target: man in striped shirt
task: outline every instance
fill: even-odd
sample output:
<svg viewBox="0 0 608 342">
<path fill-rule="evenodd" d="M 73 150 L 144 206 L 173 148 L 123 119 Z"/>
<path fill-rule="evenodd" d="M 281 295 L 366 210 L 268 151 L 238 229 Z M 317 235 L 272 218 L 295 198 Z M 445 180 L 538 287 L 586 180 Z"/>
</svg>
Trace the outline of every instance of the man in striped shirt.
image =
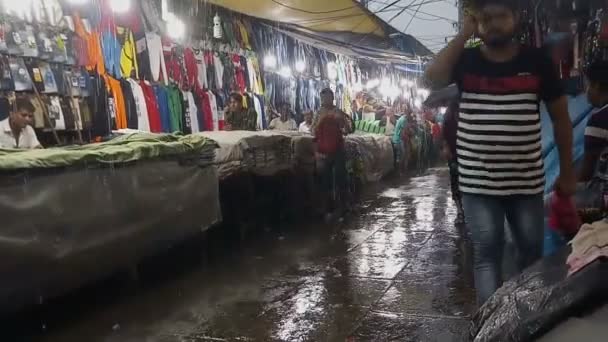
<svg viewBox="0 0 608 342">
<path fill-rule="evenodd" d="M 518 9 L 512 0 L 475 0 L 474 5 L 474 16 L 466 16 L 462 30 L 436 58 L 433 64 L 427 68 L 426 76 L 435 88 L 455 82 L 461 91 L 458 118 L 456 149 L 459 175 L 459 185 L 462 195 L 466 224 L 472 238 L 474 253 L 474 273 L 478 304 L 483 304 L 502 283 L 502 252 L 504 248 L 505 217 L 519 251 L 519 268 L 523 269 L 542 256 L 543 234 L 543 204 L 544 174 L 541 150 L 541 135 L 539 101 L 545 101 L 553 122 L 556 142 L 559 150 L 561 173 L 556 187 L 562 194 L 571 195 L 576 187 L 572 161 L 572 127 L 567 108 L 567 101 L 552 61 L 538 50 L 522 46 L 514 40 L 519 17 Z M 476 33 L 485 42 L 481 47 L 465 49 L 465 43 Z"/>
<path fill-rule="evenodd" d="M 579 181 L 590 181 L 597 169 L 599 176 L 605 177 L 608 172 L 608 133 L 608 61 L 594 61 L 589 67 L 587 71 L 588 88 L 587 93 L 589 101 L 597 110 L 588 121 L 585 132 L 585 151 L 582 168 L 580 175 Z M 602 161 L 602 163 L 597 162 Z"/>
</svg>

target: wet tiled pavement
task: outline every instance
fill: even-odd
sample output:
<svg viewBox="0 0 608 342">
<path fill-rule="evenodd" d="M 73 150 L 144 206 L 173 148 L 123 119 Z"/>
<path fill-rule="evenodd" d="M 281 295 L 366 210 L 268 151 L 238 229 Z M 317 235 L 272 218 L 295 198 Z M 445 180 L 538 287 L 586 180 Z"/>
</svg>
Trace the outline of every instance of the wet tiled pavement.
<svg viewBox="0 0 608 342">
<path fill-rule="evenodd" d="M 81 341 L 152 342 L 185 341 L 192 342 L 213 341 L 465 341 L 474 300 L 467 248 L 459 232 L 452 223 L 456 213 L 449 192 L 447 171 L 439 169 L 393 186 L 385 186 L 374 194 L 366 195 L 358 214 L 339 224 L 304 225 L 285 229 L 280 233 L 265 233 L 217 260 L 190 267 L 150 286 L 141 286 L 123 295 L 112 294 L 112 300 L 90 299 L 94 303 L 56 322 L 44 315 L 39 319 L 44 328 L 30 339 L 51 342 Z M 183 261 L 173 260 L 177 267 Z M 86 301 L 87 295 L 82 295 L 80 301 Z"/>
</svg>

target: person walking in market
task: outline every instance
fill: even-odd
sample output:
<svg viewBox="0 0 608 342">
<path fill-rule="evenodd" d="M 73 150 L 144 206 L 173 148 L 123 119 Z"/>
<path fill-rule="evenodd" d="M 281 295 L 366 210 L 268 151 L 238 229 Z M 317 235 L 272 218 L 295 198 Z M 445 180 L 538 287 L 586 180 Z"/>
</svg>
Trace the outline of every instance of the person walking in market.
<svg viewBox="0 0 608 342">
<path fill-rule="evenodd" d="M 225 130 L 230 131 L 242 130 L 247 131 L 253 131 L 257 130 L 257 114 L 254 108 L 247 109 L 243 107 L 243 96 L 238 93 L 230 93 L 228 108 L 225 115 Z"/>
<path fill-rule="evenodd" d="M 322 210 L 327 214 L 331 215 L 332 209 L 343 210 L 349 200 L 348 195 L 348 189 L 346 163 L 346 156 L 344 136 L 345 135 L 353 132 L 353 124 L 348 115 L 339 109 L 334 104 L 334 93 L 330 88 L 326 88 L 321 91 L 321 107 L 313 124 L 312 129 L 316 146 L 316 160 L 322 188 Z"/>
<path fill-rule="evenodd" d="M 433 87 L 442 87 L 454 82 L 459 86 L 460 94 L 456 152 L 459 171 L 459 187 L 461 192 L 467 229 L 472 238 L 474 259 L 474 274 L 478 305 L 483 304 L 502 284 L 502 252 L 504 248 L 504 223 L 506 218 L 519 253 L 518 267 L 521 271 L 542 256 L 544 219 L 543 210 L 544 173 L 541 150 L 540 101 L 546 102 L 553 123 L 555 139 L 559 152 L 561 173 L 556 183 L 556 190 L 569 197 L 575 190 L 576 178 L 572 162 L 572 126 L 568 112 L 567 99 L 561 87 L 557 72 L 550 58 L 538 49 L 522 46 L 515 40 L 520 12 L 513 0 L 476 0 L 473 4 L 473 14 L 465 17 L 461 31 L 436 57 L 426 71 L 426 77 Z M 465 48 L 465 44 L 476 33 L 485 43 L 475 48 Z"/>
</svg>

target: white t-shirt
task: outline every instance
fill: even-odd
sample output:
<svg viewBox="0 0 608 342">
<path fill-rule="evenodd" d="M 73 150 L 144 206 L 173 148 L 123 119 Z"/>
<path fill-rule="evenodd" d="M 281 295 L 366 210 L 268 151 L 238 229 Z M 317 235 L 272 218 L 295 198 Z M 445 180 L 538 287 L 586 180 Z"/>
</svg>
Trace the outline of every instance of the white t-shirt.
<svg viewBox="0 0 608 342">
<path fill-rule="evenodd" d="M 33 128 L 29 125 L 24 128 L 21 132 L 19 136 L 19 140 L 18 144 L 17 144 L 9 123 L 8 117 L 7 119 L 0 121 L 0 147 L 5 148 L 33 149 L 41 146 L 38 140 L 35 132 Z"/>
<path fill-rule="evenodd" d="M 304 133 L 311 134 L 311 125 L 308 125 L 305 120 L 300 124 L 299 128 L 299 132 Z"/>
<path fill-rule="evenodd" d="M 136 81 L 132 79 L 127 79 L 131 87 L 136 106 L 136 110 L 138 118 L 138 130 L 149 132 L 151 131 L 150 127 L 148 111 L 147 108 L 144 94 L 142 89 L 140 85 Z"/>
<path fill-rule="evenodd" d="M 269 127 L 271 130 L 288 131 L 294 131 L 298 129 L 295 120 L 291 119 L 286 120 L 288 121 L 283 121 L 279 118 L 274 118 L 270 123 Z"/>
</svg>

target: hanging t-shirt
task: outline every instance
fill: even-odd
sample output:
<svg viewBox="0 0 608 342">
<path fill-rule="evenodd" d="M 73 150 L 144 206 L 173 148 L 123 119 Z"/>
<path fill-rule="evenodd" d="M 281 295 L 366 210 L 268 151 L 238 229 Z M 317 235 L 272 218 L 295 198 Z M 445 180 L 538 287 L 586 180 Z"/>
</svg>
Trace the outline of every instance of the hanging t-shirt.
<svg viewBox="0 0 608 342">
<path fill-rule="evenodd" d="M 198 69 L 197 62 L 194 51 L 190 48 L 186 48 L 183 53 L 184 57 L 184 62 L 186 71 L 186 75 L 189 87 L 195 86 L 198 81 Z"/>
<path fill-rule="evenodd" d="M 160 115 L 160 120 L 162 132 L 168 133 L 172 133 L 171 126 L 171 114 L 169 106 L 169 100 L 166 88 L 159 85 L 154 85 L 154 89 L 157 101 Z"/>
<path fill-rule="evenodd" d="M 170 114 L 171 132 L 183 132 L 182 111 L 182 102 L 180 98 L 180 90 L 174 86 L 170 86 L 166 88 L 168 96 Z"/>
<path fill-rule="evenodd" d="M 164 56 L 163 50 L 163 46 L 161 38 L 158 34 L 149 32 L 150 33 L 146 33 L 146 40 L 148 52 L 150 69 L 152 76 L 152 80 L 156 82 L 160 81 L 160 73 L 162 72 L 164 85 L 168 85 L 168 76 Z"/>
<path fill-rule="evenodd" d="M 192 133 L 200 132 L 200 127 L 198 117 L 198 109 L 192 92 L 187 92 L 187 91 L 183 93 L 184 98 L 187 103 L 188 112 L 190 123 Z"/>
<path fill-rule="evenodd" d="M 191 115 L 190 109 L 190 104 L 187 99 L 185 92 L 181 91 L 180 90 L 179 95 L 181 101 L 182 109 L 181 113 L 182 131 L 185 134 L 191 134 L 193 131 Z"/>
<path fill-rule="evenodd" d="M 15 91 L 21 91 L 32 90 L 33 84 L 23 59 L 22 58 L 10 57 L 9 60 L 9 64 L 13 81 L 14 81 Z"/>
<path fill-rule="evenodd" d="M 213 112 L 211 106 L 210 95 L 209 97 L 210 92 L 201 91 L 200 93 L 202 101 L 202 104 L 204 116 L 204 120 L 205 130 L 209 131 L 213 131 L 214 129 L 214 125 Z"/>
<path fill-rule="evenodd" d="M 151 85 L 146 81 L 142 81 L 138 84 L 141 86 L 145 100 L 145 104 L 148 115 L 148 119 L 151 132 L 158 133 L 162 132 L 162 127 L 159 108 L 158 105 L 155 92 Z"/>
<path fill-rule="evenodd" d="M 49 64 L 44 62 L 39 63 L 39 67 L 42 77 L 44 85 L 44 92 L 47 93 L 57 93 L 58 91 L 58 87 L 53 73 Z"/>
<path fill-rule="evenodd" d="M 139 71 L 138 67 L 137 54 L 135 42 L 133 37 L 133 33 L 130 28 L 116 27 L 117 35 L 119 40 L 122 44 L 122 48 L 120 54 L 120 68 L 122 77 L 127 78 L 132 77 L 139 78 Z"/>
<path fill-rule="evenodd" d="M 254 107 L 258 115 L 257 122 L 257 130 L 261 130 L 265 129 L 264 119 L 260 101 L 258 97 L 257 96 L 253 96 L 254 103 Z"/>
<path fill-rule="evenodd" d="M 222 116 L 221 120 L 221 129 L 220 126 L 220 113 L 217 106 L 216 96 L 213 92 L 209 91 L 208 93 L 212 114 L 213 126 L 213 130 L 215 131 L 223 129 L 224 121 Z"/>
<path fill-rule="evenodd" d="M 205 89 L 209 88 L 208 82 L 207 79 L 207 71 L 205 59 L 203 50 L 194 50 L 194 55 L 196 63 L 197 71 L 197 76 L 198 86 Z"/>
<path fill-rule="evenodd" d="M 110 110 L 114 110 L 116 129 L 123 129 L 127 128 L 127 116 L 124 97 L 120 81 L 117 80 L 109 76 L 106 76 L 106 82 L 113 99 L 113 103 L 109 106 Z"/>
<path fill-rule="evenodd" d="M 213 56 L 213 63 L 215 71 L 216 83 L 218 89 L 222 89 L 223 87 L 223 81 L 224 67 L 218 53 L 214 53 Z"/>
<path fill-rule="evenodd" d="M 105 67 L 107 72 L 114 77 L 118 78 L 121 76 L 120 67 L 120 56 L 122 48 L 114 32 L 107 30 L 102 33 L 102 44 L 101 44 L 103 55 Z"/>
<path fill-rule="evenodd" d="M 146 99 L 143 92 L 142 87 L 136 81 L 132 79 L 128 79 L 135 102 L 135 106 L 137 117 L 137 125 L 139 130 L 146 131 L 151 131 L 150 127 L 149 116 L 146 103 Z"/>
<path fill-rule="evenodd" d="M 66 130 L 66 125 L 64 115 L 59 97 L 55 96 L 50 96 L 50 102 L 48 108 L 49 117 L 53 125 L 56 130 Z"/>
</svg>

